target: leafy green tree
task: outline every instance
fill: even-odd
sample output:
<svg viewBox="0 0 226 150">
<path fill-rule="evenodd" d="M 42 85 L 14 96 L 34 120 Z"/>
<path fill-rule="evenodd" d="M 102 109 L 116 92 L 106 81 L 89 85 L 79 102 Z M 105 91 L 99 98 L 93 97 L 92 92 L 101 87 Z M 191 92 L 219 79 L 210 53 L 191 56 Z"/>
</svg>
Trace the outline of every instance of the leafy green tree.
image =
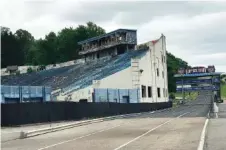
<svg viewBox="0 0 226 150">
<path fill-rule="evenodd" d="M 58 60 L 60 60 L 60 62 L 66 61 L 79 58 L 78 51 L 79 53 L 79 45 L 77 44 L 78 42 L 92 37 L 101 35 L 105 33 L 105 30 L 102 28 L 91 22 L 88 22 L 86 26 L 82 25 L 80 25 L 76 28 L 71 28 L 73 27 L 62 29 L 58 34 L 58 54 L 61 54 L 57 56 Z"/>
<path fill-rule="evenodd" d="M 186 68 L 188 67 L 188 63 L 179 58 L 175 57 L 175 56 L 168 52 L 167 53 L 167 63 L 168 79 L 168 84 L 169 92 L 176 92 L 176 79 L 174 77 L 175 73 L 176 75 L 178 70 L 180 68 Z"/>
<path fill-rule="evenodd" d="M 23 61 L 21 49 L 19 49 L 18 50 L 19 44 L 16 38 L 12 32 L 11 32 L 9 28 L 3 27 L 1 27 L 1 59 L 1 67 L 5 68 L 6 67 L 10 65 L 22 65 L 23 63 Z"/>
<path fill-rule="evenodd" d="M 26 64 L 28 61 L 29 51 L 34 41 L 34 37 L 27 31 L 22 29 L 20 29 L 16 31 L 14 35 L 15 35 L 15 39 L 16 38 L 19 45 L 19 47 L 17 48 L 21 53 L 20 52 L 20 57 L 22 60 L 22 64 Z"/>
</svg>

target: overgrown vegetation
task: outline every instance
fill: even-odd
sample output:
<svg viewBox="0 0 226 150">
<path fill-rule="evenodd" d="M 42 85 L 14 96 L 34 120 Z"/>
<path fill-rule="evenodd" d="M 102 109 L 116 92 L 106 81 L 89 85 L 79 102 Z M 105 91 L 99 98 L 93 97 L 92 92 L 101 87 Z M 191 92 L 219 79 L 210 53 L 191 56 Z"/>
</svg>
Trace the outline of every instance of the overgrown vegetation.
<svg viewBox="0 0 226 150">
<path fill-rule="evenodd" d="M 184 96 L 185 94 L 185 99 L 194 100 L 197 98 L 198 94 L 198 92 L 185 92 Z M 177 92 L 176 94 L 175 92 L 175 97 L 178 98 L 182 98 L 183 97 L 182 92 Z"/>
<path fill-rule="evenodd" d="M 27 70 L 27 73 L 32 73 L 33 71 L 33 70 L 30 66 Z"/>
<path fill-rule="evenodd" d="M 23 29 L 19 29 L 14 33 L 11 32 L 9 28 L 1 27 L 1 41 L 2 45 L 1 49 L 2 54 L 1 58 L 2 58 L 1 62 L 2 66 L 0 67 L 4 68 L 11 65 L 40 65 L 40 70 L 44 69 L 46 65 L 59 63 L 71 60 L 78 59 L 79 57 L 78 53 L 79 49 L 77 42 L 84 40 L 88 38 L 100 35 L 105 33 L 105 30 L 101 27 L 89 21 L 86 25 L 80 25 L 75 28 L 72 27 L 63 29 L 57 33 L 51 32 L 47 34 L 44 38 L 38 39 L 34 39 L 31 33 Z M 169 92 L 175 92 L 176 88 L 175 79 L 173 76 L 177 71 L 179 67 L 186 67 L 188 63 L 181 59 L 176 57 L 170 53 L 167 53 L 167 60 L 168 78 Z M 35 71 L 30 68 L 28 70 L 29 73 Z M 142 46 L 145 47 L 145 45 Z"/>
<path fill-rule="evenodd" d="M 226 83 L 222 83 L 221 86 L 221 97 L 224 99 L 226 99 Z"/>
</svg>

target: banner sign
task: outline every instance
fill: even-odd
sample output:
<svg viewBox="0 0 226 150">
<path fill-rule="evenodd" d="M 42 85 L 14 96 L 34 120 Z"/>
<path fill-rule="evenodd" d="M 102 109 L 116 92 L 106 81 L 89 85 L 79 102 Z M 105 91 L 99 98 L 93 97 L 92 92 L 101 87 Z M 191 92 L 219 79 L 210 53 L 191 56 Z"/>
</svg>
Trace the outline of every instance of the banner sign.
<svg viewBox="0 0 226 150">
<path fill-rule="evenodd" d="M 178 69 L 178 74 L 192 74 L 207 73 L 211 73 L 215 72 L 215 66 L 208 66 L 207 68 L 203 66 L 195 66 L 197 67 L 186 68 L 182 68 Z"/>
<path fill-rule="evenodd" d="M 221 89 L 217 86 L 204 86 L 202 87 L 193 87 L 183 88 L 184 91 L 194 91 L 207 90 L 217 90 Z M 182 93 L 182 88 L 178 88 L 176 89 L 178 93 L 179 92 L 181 91 Z"/>
<path fill-rule="evenodd" d="M 181 81 L 183 80 L 178 80 L 177 79 L 176 84 L 180 85 L 185 84 L 198 84 L 202 83 L 211 84 L 212 83 L 212 79 L 195 79 L 191 80 L 187 80 Z M 218 78 L 213 78 L 213 83 L 219 83 L 220 81 L 220 79 Z"/>
<path fill-rule="evenodd" d="M 196 79 L 194 80 L 183 80 L 185 81 L 180 80 L 176 81 L 176 84 L 180 84 L 181 86 L 182 82 L 184 84 L 193 84 L 202 83 L 206 83 L 211 84 L 211 79 Z"/>
</svg>

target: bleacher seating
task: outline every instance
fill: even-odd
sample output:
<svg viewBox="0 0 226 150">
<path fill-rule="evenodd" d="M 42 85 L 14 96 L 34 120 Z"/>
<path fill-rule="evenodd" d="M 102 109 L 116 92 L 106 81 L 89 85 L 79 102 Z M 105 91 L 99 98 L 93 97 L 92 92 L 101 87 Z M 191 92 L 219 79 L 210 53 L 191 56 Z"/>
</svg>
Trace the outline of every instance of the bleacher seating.
<svg viewBox="0 0 226 150">
<path fill-rule="evenodd" d="M 20 85 L 43 86 L 51 86 L 52 90 L 61 89 L 65 94 L 91 85 L 93 80 L 99 80 L 113 74 L 130 66 L 131 64 L 131 58 L 141 56 L 145 54 L 147 50 L 135 50 L 130 52 L 122 54 L 112 58 L 107 58 L 99 59 L 98 61 L 94 61 L 85 63 L 81 63 L 69 66 L 47 70 L 45 70 L 38 72 L 34 72 L 29 74 L 11 75 L 1 77 L 1 81 L 2 85 Z"/>
</svg>

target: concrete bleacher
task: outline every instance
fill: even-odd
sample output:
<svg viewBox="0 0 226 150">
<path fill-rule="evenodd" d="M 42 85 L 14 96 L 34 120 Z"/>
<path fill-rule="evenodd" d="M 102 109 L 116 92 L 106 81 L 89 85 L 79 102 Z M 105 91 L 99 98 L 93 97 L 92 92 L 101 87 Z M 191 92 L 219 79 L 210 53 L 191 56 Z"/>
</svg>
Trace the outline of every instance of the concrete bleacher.
<svg viewBox="0 0 226 150">
<path fill-rule="evenodd" d="M 38 72 L 34 72 L 29 74 L 26 74 L 2 76 L 1 81 L 2 85 L 20 85 L 43 86 L 51 86 L 53 90 L 61 89 L 65 94 L 80 89 L 84 88 L 92 84 L 93 80 L 99 80 L 122 70 L 130 66 L 131 64 L 131 58 L 143 56 L 147 50 L 135 50 L 130 52 L 126 53 L 110 58 L 109 57 L 100 59 L 98 61 L 94 61 L 85 63 L 79 61 L 73 65 L 69 65 L 64 67 L 55 68 Z"/>
</svg>

